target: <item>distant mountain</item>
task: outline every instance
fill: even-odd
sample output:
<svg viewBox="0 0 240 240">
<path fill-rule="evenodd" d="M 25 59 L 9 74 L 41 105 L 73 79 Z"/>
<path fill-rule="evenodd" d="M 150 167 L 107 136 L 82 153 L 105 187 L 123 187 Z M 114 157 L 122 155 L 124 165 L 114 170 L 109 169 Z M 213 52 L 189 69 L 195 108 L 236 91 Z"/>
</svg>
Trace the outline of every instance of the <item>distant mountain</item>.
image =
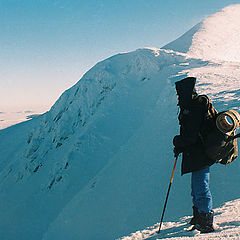
<svg viewBox="0 0 240 240">
<path fill-rule="evenodd" d="M 180 38 L 161 49 L 140 49 L 129 53 L 119 54 L 98 63 L 91 69 L 71 88 L 67 89 L 47 113 L 31 120 L 0 131 L 0 239 L 22 239 L 26 240 L 69 239 L 74 240 L 115 239 L 158 222 L 173 161 L 172 146 L 172 138 L 178 131 L 176 96 L 174 86 L 175 81 L 187 76 L 196 76 L 198 80 L 198 91 L 208 94 L 213 98 L 218 109 L 233 107 L 239 111 L 239 95 L 240 63 L 234 54 L 232 60 L 226 61 L 216 55 L 205 55 L 205 49 L 196 48 L 203 39 L 207 38 L 206 42 L 211 43 L 212 30 L 207 34 L 204 29 L 208 29 L 208 23 L 217 25 L 231 16 L 231 22 L 236 12 L 240 13 L 239 5 L 233 5 L 206 19 Z M 235 162 L 228 167 L 213 166 L 212 189 L 216 205 L 239 197 L 239 193 L 231 185 L 239 183 L 239 163 Z M 190 213 L 191 209 L 188 175 L 181 177 L 178 170 L 175 178 L 166 216 L 166 221 Z M 229 52 L 236 53 L 240 47 L 223 40 L 222 47 L 214 42 L 210 47 L 211 51 L 228 48 Z M 226 30 L 230 40 L 237 32 Z M 235 26 L 240 21 L 234 19 Z"/>
<path fill-rule="evenodd" d="M 231 5 L 214 14 L 195 26 L 190 30 L 179 38 L 163 47 L 165 49 L 171 49 L 175 51 L 186 53 L 191 56 L 207 60 L 218 60 L 238 62 L 240 61 L 240 48 L 238 47 L 240 43 L 239 34 L 239 21 L 240 3 L 235 5 Z"/>
<path fill-rule="evenodd" d="M 178 52 L 187 53 L 192 45 L 193 41 L 193 38 L 196 33 L 202 29 L 203 25 L 202 21 L 201 23 L 200 23 L 196 25 L 192 28 L 177 39 L 169 43 L 163 47 L 161 48 L 164 49 L 170 49 Z"/>
</svg>

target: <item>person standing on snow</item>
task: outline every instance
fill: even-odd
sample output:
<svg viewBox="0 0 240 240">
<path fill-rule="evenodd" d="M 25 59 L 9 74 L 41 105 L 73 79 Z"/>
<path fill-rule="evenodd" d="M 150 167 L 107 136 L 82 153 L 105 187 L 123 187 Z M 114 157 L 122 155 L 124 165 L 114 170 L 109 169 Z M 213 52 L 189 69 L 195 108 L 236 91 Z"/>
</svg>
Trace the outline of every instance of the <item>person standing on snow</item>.
<svg viewBox="0 0 240 240">
<path fill-rule="evenodd" d="M 209 181 L 210 175 L 209 168 L 214 162 L 208 158 L 204 151 L 202 142 L 201 141 L 201 127 L 205 118 L 207 110 L 208 102 L 207 103 L 208 98 L 203 95 L 198 95 L 195 89 L 196 78 L 192 77 L 188 77 L 175 83 L 176 90 L 178 97 L 178 105 L 180 108 L 180 112 L 178 118 L 180 126 L 180 135 L 175 136 L 173 140 L 174 148 L 174 152 L 176 157 L 182 152 L 182 162 L 181 171 L 182 175 L 188 173 L 192 172 L 191 181 L 191 191 L 193 206 L 193 217 L 189 223 L 202 233 L 212 232 L 214 231 L 213 224 L 213 218 L 214 214 L 212 208 L 212 197 L 209 186 Z"/>
</svg>

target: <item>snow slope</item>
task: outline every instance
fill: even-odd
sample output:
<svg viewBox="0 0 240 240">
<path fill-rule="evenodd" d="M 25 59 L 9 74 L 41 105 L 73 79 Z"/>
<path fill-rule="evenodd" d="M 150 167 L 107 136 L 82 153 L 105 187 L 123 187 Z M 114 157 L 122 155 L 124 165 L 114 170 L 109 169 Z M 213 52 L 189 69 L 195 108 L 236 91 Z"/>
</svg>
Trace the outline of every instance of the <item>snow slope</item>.
<svg viewBox="0 0 240 240">
<path fill-rule="evenodd" d="M 212 56 L 200 55 L 190 50 L 194 46 L 200 46 L 203 35 L 199 33 L 208 28 L 208 20 L 218 26 L 219 17 L 223 22 L 240 12 L 239 5 L 233 5 L 212 16 L 194 28 L 178 41 L 171 43 L 172 49 L 141 49 L 128 53 L 116 55 L 97 64 L 91 69 L 71 88 L 64 92 L 48 113 L 29 121 L 0 131 L 0 239 L 8 240 L 23 239 L 47 240 L 58 239 L 84 240 L 115 239 L 155 224 L 159 219 L 173 162 L 172 145 L 172 138 L 178 131 L 176 96 L 174 88 L 175 81 L 187 76 L 198 76 L 198 91 L 211 96 L 218 110 L 225 109 L 230 107 L 239 110 L 240 62 L 234 58 L 229 61 L 224 55 Z M 227 167 L 216 165 L 212 167 L 212 188 L 215 206 L 240 197 L 238 189 L 240 164 L 236 161 Z M 191 204 L 189 184 L 189 175 L 181 177 L 179 169 L 176 174 L 165 220 L 173 220 L 191 213 Z M 227 41 L 223 41 L 221 48 L 228 47 L 229 52 L 239 51 L 239 45 L 231 45 L 231 50 Z M 240 34 L 240 27 L 226 32 L 230 36 Z M 220 47 L 213 42 L 209 41 L 211 51 Z M 211 39 L 212 27 L 204 36 Z M 239 25 L 235 18 L 235 25 Z M 178 46 L 177 52 L 174 46 Z"/>
<path fill-rule="evenodd" d="M 146 239 L 157 240 L 161 239 L 182 240 L 204 240 L 208 239 L 223 240 L 240 240 L 240 223 L 239 219 L 240 207 L 240 200 L 239 199 L 232 201 L 228 202 L 221 207 L 216 209 L 214 209 L 215 213 L 215 224 L 216 231 L 212 233 L 205 234 L 201 234 L 196 230 L 189 232 L 185 230 L 191 228 L 188 223 L 192 216 L 183 217 L 176 222 L 165 222 L 162 226 L 160 234 L 156 234 L 159 228 L 159 223 L 140 231 L 138 231 L 128 236 L 117 239 L 120 240 L 142 240 Z"/>
</svg>

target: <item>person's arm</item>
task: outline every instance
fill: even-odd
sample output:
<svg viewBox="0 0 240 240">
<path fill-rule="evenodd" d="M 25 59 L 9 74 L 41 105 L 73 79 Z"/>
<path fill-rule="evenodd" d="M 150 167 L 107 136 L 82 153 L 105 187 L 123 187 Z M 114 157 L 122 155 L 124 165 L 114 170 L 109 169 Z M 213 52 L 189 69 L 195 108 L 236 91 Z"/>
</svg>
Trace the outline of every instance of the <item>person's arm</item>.
<svg viewBox="0 0 240 240">
<path fill-rule="evenodd" d="M 204 107 L 200 106 L 196 106 L 188 115 L 185 115 L 181 125 L 180 135 L 175 136 L 173 140 L 173 143 L 176 148 L 181 152 L 187 147 L 196 143 L 198 139 L 201 126 L 205 114 Z"/>
</svg>

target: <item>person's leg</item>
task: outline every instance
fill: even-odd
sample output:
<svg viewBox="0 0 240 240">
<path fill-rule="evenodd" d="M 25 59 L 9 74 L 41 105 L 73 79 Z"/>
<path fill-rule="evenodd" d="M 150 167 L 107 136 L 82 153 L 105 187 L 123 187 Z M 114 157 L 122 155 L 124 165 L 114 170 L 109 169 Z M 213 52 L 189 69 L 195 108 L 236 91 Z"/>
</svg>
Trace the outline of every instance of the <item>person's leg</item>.
<svg viewBox="0 0 240 240">
<path fill-rule="evenodd" d="M 193 202 L 194 207 L 196 207 L 198 211 L 197 217 L 196 217 L 194 222 L 195 228 L 202 232 L 200 233 L 205 233 L 214 231 L 213 225 L 213 221 L 212 200 L 212 196 L 210 191 L 209 184 L 210 177 L 209 168 L 208 168 L 201 170 L 192 172 L 192 177 L 191 182 Z"/>
<path fill-rule="evenodd" d="M 199 215 L 198 209 L 197 206 L 198 205 L 196 199 L 195 195 L 195 191 L 193 190 L 195 190 L 192 179 L 191 181 L 191 192 L 193 205 L 192 210 L 193 208 L 193 216 L 190 221 L 189 224 L 191 225 L 195 225 L 198 217 Z"/>
<path fill-rule="evenodd" d="M 192 172 L 191 186 L 192 188 L 192 195 L 193 205 L 197 208 L 199 212 L 206 213 L 208 213 L 212 211 L 212 197 L 209 186 L 210 175 L 209 168 L 208 168 L 201 170 Z"/>
</svg>

